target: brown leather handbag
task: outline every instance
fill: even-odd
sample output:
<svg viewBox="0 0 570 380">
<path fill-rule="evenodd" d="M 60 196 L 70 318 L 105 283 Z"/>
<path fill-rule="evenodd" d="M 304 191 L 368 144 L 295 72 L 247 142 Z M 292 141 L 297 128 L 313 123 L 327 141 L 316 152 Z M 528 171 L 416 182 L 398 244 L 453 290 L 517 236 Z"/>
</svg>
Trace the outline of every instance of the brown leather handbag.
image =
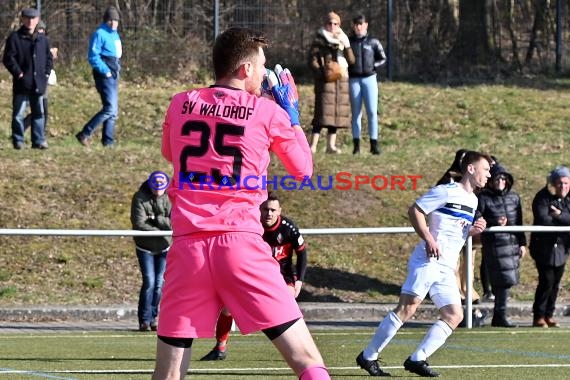
<svg viewBox="0 0 570 380">
<path fill-rule="evenodd" d="M 342 69 L 339 63 L 333 60 L 330 56 L 324 57 L 318 51 L 317 56 L 318 60 L 323 79 L 327 82 L 334 82 L 339 80 L 342 76 Z"/>
<path fill-rule="evenodd" d="M 324 78 L 326 82 L 334 82 L 339 80 L 342 76 L 342 69 L 340 65 L 337 61 L 330 60 L 326 62 L 325 61 L 324 70 Z"/>
</svg>

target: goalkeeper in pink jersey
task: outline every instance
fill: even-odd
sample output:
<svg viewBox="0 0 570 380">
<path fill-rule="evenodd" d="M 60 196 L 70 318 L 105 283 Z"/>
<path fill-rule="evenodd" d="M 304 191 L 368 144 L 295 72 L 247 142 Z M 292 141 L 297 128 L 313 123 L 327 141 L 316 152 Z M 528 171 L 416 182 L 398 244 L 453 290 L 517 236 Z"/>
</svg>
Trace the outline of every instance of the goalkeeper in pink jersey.
<svg viewBox="0 0 570 380">
<path fill-rule="evenodd" d="M 277 348 L 298 377 L 303 380 L 330 379 L 322 358 L 302 317 L 301 311 L 281 275 L 279 264 L 273 259 L 270 248 L 263 240 L 259 206 L 268 196 L 263 186 L 256 186 L 252 178 L 262 179 L 267 173 L 271 151 L 280 159 L 289 173 L 299 179 L 312 175 L 313 166 L 311 152 L 299 122 L 297 91 L 293 79 L 288 70 L 277 70 L 269 84 L 274 100 L 257 95 L 266 74 L 264 49 L 269 44 L 263 35 L 246 28 L 231 28 L 217 37 L 213 50 L 213 63 L 216 80 L 213 86 L 176 94 L 172 99 L 163 123 L 162 154 L 173 166 L 172 181 L 168 192 L 172 205 L 173 243 L 168 255 L 158 326 L 156 364 L 153 379 L 183 379 L 188 370 L 193 338 L 213 337 L 217 318 L 224 305 L 229 309 L 243 335 L 262 330 Z"/>
</svg>

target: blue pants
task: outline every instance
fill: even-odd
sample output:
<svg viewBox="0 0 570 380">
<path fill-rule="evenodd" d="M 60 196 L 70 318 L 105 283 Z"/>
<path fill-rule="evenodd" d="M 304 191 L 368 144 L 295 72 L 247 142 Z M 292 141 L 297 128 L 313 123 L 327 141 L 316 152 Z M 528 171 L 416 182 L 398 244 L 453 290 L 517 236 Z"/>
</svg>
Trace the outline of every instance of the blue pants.
<svg viewBox="0 0 570 380">
<path fill-rule="evenodd" d="M 367 115 L 368 128 L 370 139 L 374 140 L 378 140 L 378 85 L 376 75 L 365 77 L 349 78 L 349 89 L 352 117 L 352 134 L 354 139 L 360 139 L 361 135 L 362 103 L 364 103 Z"/>
<path fill-rule="evenodd" d="M 43 95 L 34 95 L 14 94 L 13 99 L 12 130 L 12 140 L 14 145 L 23 144 L 24 142 L 25 119 L 28 105 L 30 106 L 32 115 L 31 118 L 31 136 L 32 146 L 37 146 L 45 143 L 45 136 L 44 132 L 45 126 L 43 102 Z"/>
<path fill-rule="evenodd" d="M 155 255 L 136 249 L 137 256 L 142 276 L 142 284 L 139 296 L 138 311 L 138 316 L 139 324 L 145 323 L 149 324 L 155 320 L 158 315 L 158 310 L 164 282 L 164 274 L 166 266 L 166 260 L 167 250 Z"/>
<path fill-rule="evenodd" d="M 94 73 L 94 77 L 96 88 L 101 97 L 101 101 L 103 106 L 101 110 L 91 118 L 80 133 L 84 137 L 90 137 L 99 125 L 99 124 L 103 124 L 102 138 L 102 144 L 105 146 L 114 144 L 114 137 L 115 125 L 118 114 L 118 89 L 119 77 L 102 77 L 100 74 Z"/>
</svg>

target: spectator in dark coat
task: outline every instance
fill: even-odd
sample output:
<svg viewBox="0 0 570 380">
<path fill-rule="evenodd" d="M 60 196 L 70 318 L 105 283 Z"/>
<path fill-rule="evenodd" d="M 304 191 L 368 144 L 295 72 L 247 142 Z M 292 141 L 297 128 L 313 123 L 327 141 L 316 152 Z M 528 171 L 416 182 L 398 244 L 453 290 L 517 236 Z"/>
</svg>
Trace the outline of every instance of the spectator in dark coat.
<svg viewBox="0 0 570 380">
<path fill-rule="evenodd" d="M 570 232 L 532 232 L 530 243 L 530 254 L 535 261 L 539 277 L 534 299 L 533 310 L 534 317 L 533 326 L 538 327 L 559 327 L 559 324 L 553 317 L 561 279 L 563 275 L 570 248 Z M 550 173 L 547 185 L 535 195 L 532 206 L 534 220 L 533 224 L 543 226 L 570 226 L 570 199 L 568 195 L 570 191 L 570 168 L 563 166 L 559 166 Z"/>
<path fill-rule="evenodd" d="M 506 313 L 509 289 L 519 283 L 520 276 L 519 272 L 520 260 L 526 253 L 526 238 L 524 232 L 511 233 L 507 232 L 495 233 L 488 232 L 481 235 L 482 252 L 493 292 L 495 296 L 492 326 L 499 327 L 517 327 L 508 320 Z M 514 179 L 501 164 L 495 164 L 491 169 L 491 178 L 486 187 L 479 196 L 478 210 L 487 222 L 487 227 L 522 225 L 523 221 L 521 202 L 519 195 L 512 190 Z"/>
<path fill-rule="evenodd" d="M 47 86 L 43 98 L 44 124 L 44 131 L 47 130 L 48 120 L 48 88 Z M 36 33 L 41 34 L 47 37 L 47 27 L 44 21 L 40 20 L 36 27 Z M 29 113 L 24 120 L 24 129 L 26 130 L 31 127 L 32 123 L 33 114 Z M 48 78 L 48 85 L 55 85 L 57 81 L 57 78 L 54 70 L 52 69 Z M 50 47 L 50 51 L 52 55 L 52 60 L 57 60 L 58 48 L 54 47 Z"/>
<path fill-rule="evenodd" d="M 166 265 L 166 256 L 172 241 L 172 236 L 135 236 L 136 252 L 142 278 L 142 283 L 139 295 L 138 309 L 139 331 L 157 330 L 157 321 Z M 164 178 L 153 173 L 147 181 L 143 182 L 132 198 L 131 209 L 131 222 L 134 230 L 149 231 L 171 231 L 171 203 L 165 191 L 168 183 Z"/>
<path fill-rule="evenodd" d="M 10 34 L 6 41 L 3 58 L 3 63 L 12 76 L 13 82 L 12 142 L 15 149 L 22 149 L 24 145 L 24 122 L 28 105 L 30 106 L 32 114 L 32 130 L 31 137 L 33 149 L 47 149 L 48 145 L 45 138 L 45 131 L 43 101 L 43 97 L 46 91 L 48 78 L 53 66 L 49 43 L 45 35 L 37 33 L 36 28 L 40 20 L 40 12 L 34 8 L 26 8 L 21 13 L 21 27 Z"/>
<path fill-rule="evenodd" d="M 348 36 L 344 33 L 340 26 L 341 22 L 340 16 L 334 12 L 329 12 L 325 18 L 324 26 L 318 29 L 309 52 L 309 66 L 313 72 L 314 82 L 315 101 L 314 116 L 312 121 L 311 150 L 316 153 L 321 130 L 324 126 L 328 131 L 326 152 L 333 154 L 340 153 L 336 146 L 337 128 L 347 128 L 351 126 L 348 72 L 348 66 L 355 63 L 355 59 Z"/>
</svg>

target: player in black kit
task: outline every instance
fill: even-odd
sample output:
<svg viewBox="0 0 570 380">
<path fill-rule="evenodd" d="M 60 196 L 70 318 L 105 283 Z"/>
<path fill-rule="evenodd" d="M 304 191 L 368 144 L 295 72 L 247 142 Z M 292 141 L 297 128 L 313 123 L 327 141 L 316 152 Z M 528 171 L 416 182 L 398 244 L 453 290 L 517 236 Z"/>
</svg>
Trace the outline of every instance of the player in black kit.
<svg viewBox="0 0 570 380">
<path fill-rule="evenodd" d="M 281 271 L 285 281 L 292 289 L 293 293 L 296 299 L 300 292 L 306 271 L 307 261 L 307 254 L 304 240 L 293 220 L 281 215 L 281 209 L 279 200 L 274 194 L 270 194 L 267 200 L 260 206 L 261 214 L 261 222 L 264 228 L 263 238 L 272 248 L 273 257 L 280 263 Z M 293 265 L 293 254 L 296 253 L 296 265 Z"/>
<path fill-rule="evenodd" d="M 269 194 L 268 199 L 260 205 L 261 217 L 261 222 L 264 228 L 263 239 L 271 246 L 273 257 L 279 262 L 282 274 L 284 279 L 294 295 L 297 298 L 301 290 L 307 266 L 307 252 L 304 239 L 295 223 L 291 219 L 281 215 L 281 209 L 279 200 L 275 194 Z M 216 345 L 210 352 L 200 359 L 201 361 L 224 360 L 227 356 L 227 344 L 233 321 L 231 314 L 224 308 L 219 316 L 216 328 Z M 296 255 L 296 262 L 294 266 L 293 262 L 294 252 Z"/>
</svg>

